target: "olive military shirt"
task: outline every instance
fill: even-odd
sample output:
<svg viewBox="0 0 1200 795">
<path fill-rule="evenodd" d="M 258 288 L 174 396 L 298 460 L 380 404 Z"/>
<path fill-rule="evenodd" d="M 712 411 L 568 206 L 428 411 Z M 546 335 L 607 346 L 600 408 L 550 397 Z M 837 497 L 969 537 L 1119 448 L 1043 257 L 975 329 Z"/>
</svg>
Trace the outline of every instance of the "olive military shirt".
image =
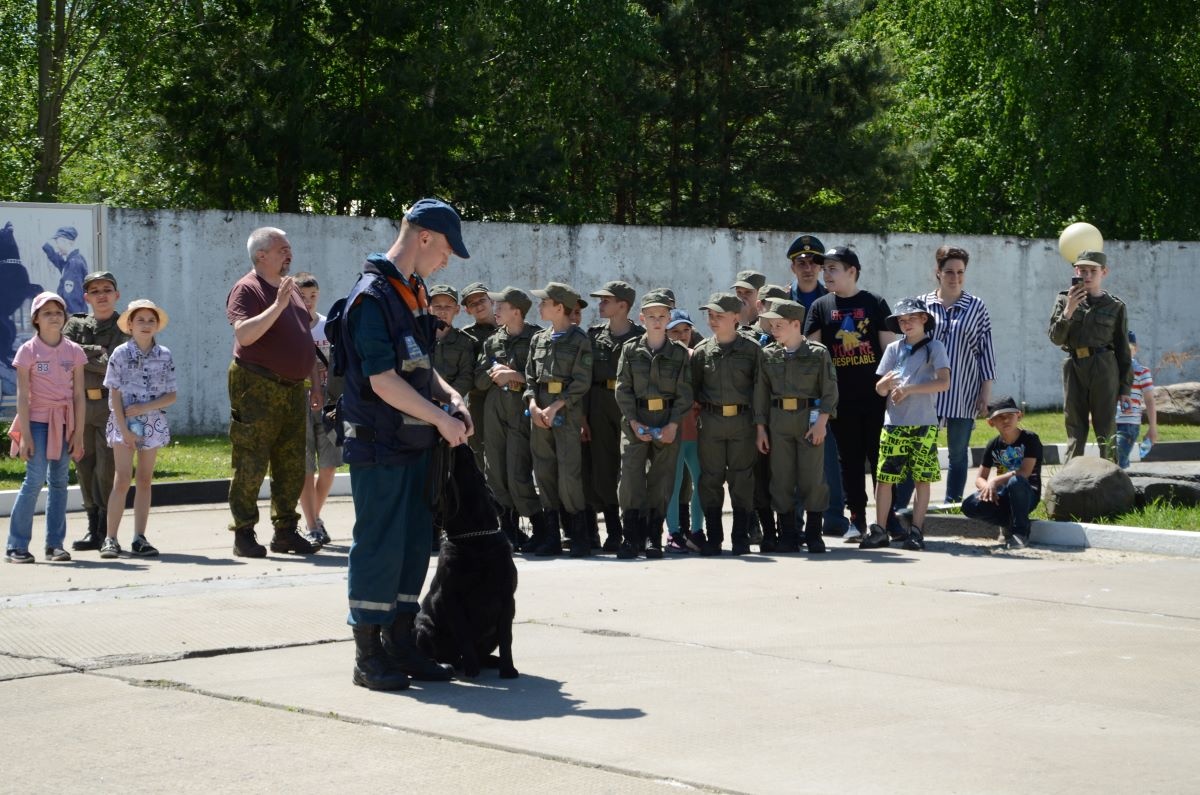
<svg viewBox="0 0 1200 795">
<path fill-rule="evenodd" d="M 694 350 L 691 362 L 692 377 L 695 400 L 702 404 L 735 405 L 749 406 L 752 402 L 762 356 L 762 351 L 758 344 L 739 333 L 731 342 L 725 345 L 719 344 L 715 336 L 704 339 Z"/>
<path fill-rule="evenodd" d="M 564 399 L 567 408 L 582 407 L 584 398 L 592 384 L 592 357 L 590 341 L 586 333 L 576 326 L 572 326 L 563 332 L 557 334 L 551 326 L 535 333 L 531 342 L 529 356 L 526 366 L 526 383 L 523 396 L 526 401 L 545 395 L 545 400 L 538 399 L 538 405 L 543 408 L 558 399 Z"/>
<path fill-rule="evenodd" d="M 1132 363 L 1128 340 L 1127 316 L 1125 304 L 1119 299 L 1107 293 L 1095 298 L 1089 296 L 1083 303 L 1079 304 L 1069 319 L 1065 317 L 1067 290 L 1057 294 L 1050 322 L 1049 335 L 1052 342 L 1074 356 L 1077 349 L 1110 347 L 1115 355 L 1118 369 L 1119 395 L 1126 396 L 1130 395 L 1133 378 Z"/>
<path fill-rule="evenodd" d="M 525 323 L 520 331 L 513 336 L 504 326 L 484 341 L 482 350 L 476 362 L 475 371 L 475 387 L 481 390 L 494 385 L 488 372 L 494 363 L 499 363 L 519 372 L 524 378 L 533 336 L 542 329 L 538 325 Z M 516 383 L 512 385 L 519 395 L 524 390 L 524 383 Z"/>
<path fill-rule="evenodd" d="M 754 394 L 753 415 L 755 424 L 767 425 L 773 398 L 797 398 L 802 401 L 820 400 L 820 412 L 832 416 L 836 414 L 838 396 L 836 374 L 828 349 L 818 342 L 805 340 L 792 355 L 777 341 L 764 347 Z M 797 408 L 806 408 L 803 402 Z"/>
<path fill-rule="evenodd" d="M 682 424 L 684 418 L 694 405 L 688 349 L 680 343 L 667 339 L 659 350 L 652 352 L 644 335 L 625 342 L 620 351 L 615 398 L 625 420 L 644 422 L 654 427 L 661 427 L 670 423 Z M 662 400 L 662 407 L 655 409 L 645 403 L 649 400 Z"/>
<path fill-rule="evenodd" d="M 461 396 L 466 396 L 474 384 L 474 371 L 477 354 L 475 341 L 461 330 L 451 327 L 442 338 L 436 341 L 432 358 L 435 371 Z"/>
<path fill-rule="evenodd" d="M 598 384 L 604 384 L 617 378 L 622 346 L 627 342 L 644 334 L 644 328 L 634 322 L 624 334 L 618 336 L 613 334 L 607 323 L 590 327 L 587 333 L 592 345 L 593 367 L 592 381 Z"/>
</svg>

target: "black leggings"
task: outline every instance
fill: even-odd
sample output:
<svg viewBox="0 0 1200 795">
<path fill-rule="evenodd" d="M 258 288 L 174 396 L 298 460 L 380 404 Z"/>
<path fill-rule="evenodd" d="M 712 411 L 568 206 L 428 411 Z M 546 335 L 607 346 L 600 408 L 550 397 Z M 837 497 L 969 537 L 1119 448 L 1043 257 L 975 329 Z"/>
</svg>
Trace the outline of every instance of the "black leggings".
<svg viewBox="0 0 1200 795">
<path fill-rule="evenodd" d="M 839 402 L 837 416 L 831 423 L 837 444 L 846 504 L 852 515 L 865 516 L 868 498 L 864 479 L 868 463 L 871 481 L 874 486 L 878 457 L 880 433 L 883 427 L 886 398 L 873 395 L 874 399 L 851 402 Z"/>
</svg>

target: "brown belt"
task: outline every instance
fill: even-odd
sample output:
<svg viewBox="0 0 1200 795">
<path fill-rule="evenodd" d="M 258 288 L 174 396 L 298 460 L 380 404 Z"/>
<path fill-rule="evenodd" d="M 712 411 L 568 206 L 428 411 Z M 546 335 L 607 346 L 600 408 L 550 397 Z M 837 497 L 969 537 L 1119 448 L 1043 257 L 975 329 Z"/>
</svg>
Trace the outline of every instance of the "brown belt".
<svg viewBox="0 0 1200 795">
<path fill-rule="evenodd" d="M 283 386 L 290 388 L 302 385 L 305 381 L 287 379 L 266 368 L 247 362 L 235 357 L 234 361 L 237 366 L 263 378 Z"/>
</svg>

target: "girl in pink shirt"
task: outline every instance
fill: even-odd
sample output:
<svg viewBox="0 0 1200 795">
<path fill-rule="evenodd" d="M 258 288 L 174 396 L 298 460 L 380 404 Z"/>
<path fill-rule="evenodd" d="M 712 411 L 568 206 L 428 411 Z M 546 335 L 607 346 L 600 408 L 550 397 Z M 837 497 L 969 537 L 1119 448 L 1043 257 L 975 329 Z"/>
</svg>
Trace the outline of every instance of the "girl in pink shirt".
<svg viewBox="0 0 1200 795">
<path fill-rule="evenodd" d="M 70 458 L 78 458 L 83 454 L 84 384 L 83 370 L 88 358 L 80 346 L 62 336 L 67 317 L 65 301 L 54 292 L 41 292 L 32 301 L 32 320 L 38 334 L 19 347 L 13 362 L 17 375 L 17 414 L 9 433 L 13 440 L 13 453 L 26 461 L 26 474 L 11 513 L 9 533 L 6 546 L 6 560 L 11 563 L 33 563 L 35 558 L 29 552 L 35 508 L 42 486 L 49 483 L 46 513 L 46 559 L 50 561 L 68 561 L 72 558 L 62 547 L 66 530 L 65 512 Z"/>
</svg>

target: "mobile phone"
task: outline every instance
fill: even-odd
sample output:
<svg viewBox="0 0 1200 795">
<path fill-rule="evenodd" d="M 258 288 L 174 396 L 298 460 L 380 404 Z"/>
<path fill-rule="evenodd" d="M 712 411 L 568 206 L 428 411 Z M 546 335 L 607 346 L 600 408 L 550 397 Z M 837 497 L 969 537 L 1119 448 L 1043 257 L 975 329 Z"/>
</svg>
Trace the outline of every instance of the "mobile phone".
<svg viewBox="0 0 1200 795">
<path fill-rule="evenodd" d="M 1082 283 L 1083 279 L 1081 278 L 1083 277 L 1075 276 L 1071 278 L 1071 283 L 1072 287 L 1076 286 Z"/>
</svg>

